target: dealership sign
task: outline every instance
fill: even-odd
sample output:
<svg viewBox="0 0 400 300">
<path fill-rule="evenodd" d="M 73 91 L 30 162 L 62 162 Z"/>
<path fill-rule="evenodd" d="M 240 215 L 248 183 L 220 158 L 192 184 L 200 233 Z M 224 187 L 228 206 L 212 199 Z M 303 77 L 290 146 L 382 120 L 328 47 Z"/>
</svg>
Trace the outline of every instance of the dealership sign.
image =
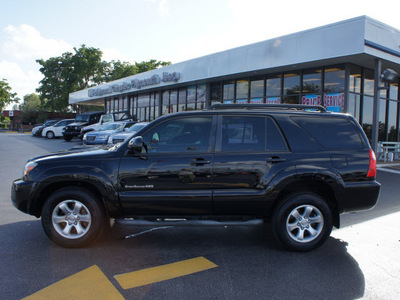
<svg viewBox="0 0 400 300">
<path fill-rule="evenodd" d="M 133 89 L 140 89 L 143 87 L 155 85 L 162 83 L 160 82 L 166 83 L 171 82 L 175 82 L 179 81 L 180 77 L 180 73 L 176 72 L 171 73 L 163 72 L 162 76 L 156 74 L 148 78 L 142 79 L 132 79 L 131 81 L 127 81 L 119 84 L 113 84 L 109 86 L 102 88 L 93 88 L 88 90 L 88 97 L 102 96 L 108 94 L 117 93 L 121 93 Z"/>
</svg>

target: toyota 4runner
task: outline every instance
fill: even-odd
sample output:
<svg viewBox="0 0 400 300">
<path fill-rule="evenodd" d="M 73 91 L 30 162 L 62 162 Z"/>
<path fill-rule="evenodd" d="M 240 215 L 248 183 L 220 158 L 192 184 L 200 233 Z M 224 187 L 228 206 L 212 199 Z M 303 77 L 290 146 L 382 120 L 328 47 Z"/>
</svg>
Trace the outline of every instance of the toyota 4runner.
<svg viewBox="0 0 400 300">
<path fill-rule="evenodd" d="M 51 240 L 64 247 L 80 247 L 96 241 L 111 217 L 121 224 L 148 225 L 180 224 L 211 225 L 252 225 L 270 221 L 274 236 L 287 248 L 299 251 L 307 251 L 322 245 L 329 237 L 333 226 L 340 227 L 339 214 L 372 208 L 376 204 L 381 186 L 376 180 L 376 158 L 363 131 L 353 116 L 327 112 L 323 107 L 296 105 L 227 105 L 219 104 L 202 111 L 185 112 L 163 116 L 137 132 L 134 137 L 109 148 L 69 151 L 37 157 L 28 161 L 22 178 L 14 181 L 12 187 L 12 202 L 21 211 L 41 218 L 44 230 Z"/>
</svg>

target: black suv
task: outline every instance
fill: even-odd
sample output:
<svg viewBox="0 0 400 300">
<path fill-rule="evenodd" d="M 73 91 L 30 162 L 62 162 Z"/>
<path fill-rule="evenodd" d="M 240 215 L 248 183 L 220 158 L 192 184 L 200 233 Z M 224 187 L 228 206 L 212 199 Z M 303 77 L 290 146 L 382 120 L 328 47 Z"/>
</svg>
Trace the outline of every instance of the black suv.
<svg viewBox="0 0 400 300">
<path fill-rule="evenodd" d="M 66 141 L 70 141 L 75 137 L 79 137 L 81 132 L 81 129 L 86 126 L 99 122 L 100 118 L 100 117 L 105 113 L 100 111 L 96 111 L 94 112 L 90 112 L 77 115 L 75 119 L 75 122 L 70 124 L 66 126 L 64 131 L 63 132 L 63 137 Z"/>
<path fill-rule="evenodd" d="M 170 224 L 227 225 L 259 224 L 271 220 L 273 233 L 282 244 L 293 250 L 306 251 L 316 248 L 326 241 L 330 235 L 333 226 L 340 227 L 340 213 L 350 212 L 372 208 L 377 203 L 381 185 L 375 181 L 376 169 L 375 156 L 362 129 L 352 116 L 327 112 L 323 107 L 296 105 L 225 105 L 221 104 L 202 111 L 185 112 L 163 116 L 137 132 L 133 138 L 109 148 L 71 151 L 37 157 L 27 162 L 23 178 L 15 181 L 12 186 L 12 202 L 19 210 L 41 218 L 44 231 L 57 244 L 67 247 L 79 247 L 92 242 L 100 236 L 109 219 L 114 218 L 117 222 L 140 225 Z"/>
</svg>

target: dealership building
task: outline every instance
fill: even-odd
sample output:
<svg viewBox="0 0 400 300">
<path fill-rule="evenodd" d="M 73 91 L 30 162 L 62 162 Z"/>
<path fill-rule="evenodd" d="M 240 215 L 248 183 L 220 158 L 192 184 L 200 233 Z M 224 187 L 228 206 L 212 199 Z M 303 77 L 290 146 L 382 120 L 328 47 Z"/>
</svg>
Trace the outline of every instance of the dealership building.
<svg viewBox="0 0 400 300">
<path fill-rule="evenodd" d="M 141 121 L 150 121 L 162 115 L 174 112 L 203 109 L 215 103 L 250 103 L 323 105 L 328 111 L 350 113 L 356 118 L 372 141 L 399 141 L 400 96 L 399 87 L 400 61 L 400 30 L 394 28 L 366 16 L 356 18 L 248 45 L 204 56 L 128 77 L 70 94 L 69 104 L 105 105 L 105 112 L 128 110 Z M 389 80 L 384 80 L 383 75 L 395 75 Z"/>
</svg>

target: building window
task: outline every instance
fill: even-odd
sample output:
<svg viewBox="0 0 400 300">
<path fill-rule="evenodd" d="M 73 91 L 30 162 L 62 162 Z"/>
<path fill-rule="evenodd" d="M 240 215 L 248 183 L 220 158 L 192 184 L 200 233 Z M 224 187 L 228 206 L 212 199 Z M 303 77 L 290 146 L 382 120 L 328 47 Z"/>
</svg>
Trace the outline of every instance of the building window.
<svg viewBox="0 0 400 300">
<path fill-rule="evenodd" d="M 284 103 L 295 104 L 299 104 L 300 84 L 300 74 L 297 72 L 292 72 L 290 73 L 284 74 L 284 86 L 283 90 L 284 98 Z"/>
<path fill-rule="evenodd" d="M 302 93 L 305 94 L 317 94 L 321 93 L 321 88 L 322 82 L 321 78 L 322 70 L 320 69 L 315 69 L 311 70 L 305 70 L 303 74 Z"/>
<path fill-rule="evenodd" d="M 232 81 L 224 83 L 223 88 L 223 99 L 225 103 L 232 103 L 232 101 L 225 101 L 228 100 L 233 100 L 235 97 L 234 92 L 235 92 L 234 88 L 235 84 L 234 81 Z"/>
<path fill-rule="evenodd" d="M 223 102 L 222 101 L 222 83 L 220 82 L 216 83 L 211 84 L 210 89 L 211 89 L 210 93 L 210 97 L 211 105 L 214 104 Z"/>
<path fill-rule="evenodd" d="M 178 99 L 179 111 L 186 111 L 186 101 L 187 95 L 186 88 L 182 88 L 184 89 L 180 89 L 178 95 Z"/>
<path fill-rule="evenodd" d="M 266 103 L 273 104 L 277 104 L 281 103 L 281 90 L 282 76 L 280 75 L 271 75 L 267 77 L 266 82 Z"/>
<path fill-rule="evenodd" d="M 252 80 L 250 83 L 250 103 L 263 103 L 264 93 L 264 80 L 260 79 L 262 80 Z"/>
<path fill-rule="evenodd" d="M 241 102 L 247 103 L 247 100 L 249 96 L 249 81 L 247 80 L 238 80 L 236 83 L 236 99 L 241 100 L 243 101 Z"/>
<path fill-rule="evenodd" d="M 324 92 L 327 93 L 343 93 L 345 89 L 345 72 L 343 68 L 333 67 L 329 67 L 324 70 Z"/>
<path fill-rule="evenodd" d="M 187 88 L 187 109 L 188 111 L 195 110 L 196 108 L 196 86 L 191 86 Z"/>
<path fill-rule="evenodd" d="M 350 68 L 349 88 L 349 92 L 356 93 L 361 93 L 362 72 L 362 68 L 358 66 L 351 65 Z"/>
<path fill-rule="evenodd" d="M 197 100 L 196 98 L 197 105 L 197 109 L 200 110 L 205 108 L 206 98 L 206 85 L 204 84 L 197 86 L 197 94 L 196 92 Z"/>
</svg>

